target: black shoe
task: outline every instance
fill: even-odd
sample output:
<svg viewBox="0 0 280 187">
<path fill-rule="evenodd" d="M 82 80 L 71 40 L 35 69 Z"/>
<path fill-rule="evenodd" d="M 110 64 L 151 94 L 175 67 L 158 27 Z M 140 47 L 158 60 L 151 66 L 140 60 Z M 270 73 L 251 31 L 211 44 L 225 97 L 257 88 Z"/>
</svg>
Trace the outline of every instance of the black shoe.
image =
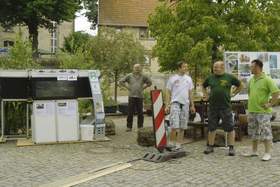
<svg viewBox="0 0 280 187">
<path fill-rule="evenodd" d="M 214 150 L 213 146 L 207 146 L 205 150 L 204 149 L 204 154 L 209 154 L 214 152 Z"/>
<path fill-rule="evenodd" d="M 126 132 L 131 132 L 132 130 L 132 128 L 128 128 L 127 127 Z"/>
<path fill-rule="evenodd" d="M 233 147 L 229 147 L 229 150 L 228 155 L 231 156 L 235 156 L 235 151 Z"/>
</svg>

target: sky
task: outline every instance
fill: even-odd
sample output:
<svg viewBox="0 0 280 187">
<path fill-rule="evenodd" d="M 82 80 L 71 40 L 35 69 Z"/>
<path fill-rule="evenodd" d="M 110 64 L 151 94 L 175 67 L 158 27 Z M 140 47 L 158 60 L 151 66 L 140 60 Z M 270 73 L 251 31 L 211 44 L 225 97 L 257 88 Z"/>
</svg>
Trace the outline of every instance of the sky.
<svg viewBox="0 0 280 187">
<path fill-rule="evenodd" d="M 96 35 L 97 34 L 97 30 L 94 30 L 90 29 L 90 26 L 91 24 L 86 17 L 82 15 L 85 11 L 86 10 L 81 10 L 80 12 L 76 13 L 75 24 L 75 31 L 83 31 L 87 33 L 92 35 Z"/>
</svg>

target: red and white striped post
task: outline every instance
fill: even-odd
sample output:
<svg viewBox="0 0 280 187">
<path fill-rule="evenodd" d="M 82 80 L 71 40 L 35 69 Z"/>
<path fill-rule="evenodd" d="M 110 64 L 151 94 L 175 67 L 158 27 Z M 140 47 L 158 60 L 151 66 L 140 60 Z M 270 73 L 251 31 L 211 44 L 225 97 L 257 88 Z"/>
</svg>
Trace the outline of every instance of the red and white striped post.
<svg viewBox="0 0 280 187">
<path fill-rule="evenodd" d="M 157 89 L 151 91 L 152 108 L 153 112 L 153 123 L 155 136 L 156 144 L 155 142 L 155 146 L 161 153 L 167 144 L 167 140 L 165 126 L 164 122 L 165 118 L 165 112 L 163 104 L 163 100 L 162 91 Z"/>
</svg>

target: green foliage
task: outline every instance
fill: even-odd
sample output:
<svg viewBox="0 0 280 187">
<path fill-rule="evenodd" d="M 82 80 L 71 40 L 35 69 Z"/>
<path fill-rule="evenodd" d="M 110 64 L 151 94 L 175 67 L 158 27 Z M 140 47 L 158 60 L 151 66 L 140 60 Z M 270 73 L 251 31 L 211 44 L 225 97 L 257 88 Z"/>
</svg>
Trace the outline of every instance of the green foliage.
<svg viewBox="0 0 280 187">
<path fill-rule="evenodd" d="M 143 100 L 144 104 L 149 105 L 151 104 L 151 99 L 150 92 L 148 91 L 144 91 L 143 94 Z"/>
<path fill-rule="evenodd" d="M 113 29 L 105 28 L 100 28 L 97 36 L 92 39 L 91 44 L 93 53 L 93 57 L 96 63 L 98 68 L 109 74 L 115 74 L 116 71 L 120 75 L 131 71 L 133 64 L 138 63 L 143 63 L 145 59 L 144 56 L 144 49 L 142 45 L 137 41 L 133 38 L 132 34 L 124 32 L 119 32 Z"/>
<path fill-rule="evenodd" d="M 107 28 L 99 28 L 98 35 L 90 41 L 92 53 L 95 64 L 95 68 L 100 69 L 105 76 L 109 77 L 109 81 L 115 83 L 115 100 L 116 102 L 117 88 L 117 83 L 121 76 L 129 72 L 131 72 L 133 64 L 138 63 L 143 63 L 145 59 L 144 54 L 144 48 L 131 34 L 124 32 L 117 32 L 116 30 Z"/>
<path fill-rule="evenodd" d="M 80 100 L 79 103 L 79 114 L 81 114 L 81 116 L 82 116 L 88 113 L 93 113 L 93 105 L 92 100 Z"/>
<path fill-rule="evenodd" d="M 15 43 L 13 47 L 9 49 L 9 52 L 7 56 L 3 57 L 0 58 L 0 65 L 1 69 L 33 69 L 39 67 L 38 63 L 32 59 L 32 52 L 31 45 L 29 41 L 25 41 L 21 38 L 21 34 L 20 34 L 18 35 L 17 35 Z M 26 107 L 25 103 L 21 102 L 6 102 L 4 106 L 5 108 L 5 123 L 10 125 L 6 125 L 5 132 L 5 134 L 12 135 L 17 135 L 21 134 L 26 133 L 26 122 L 25 118 L 26 112 Z"/>
<path fill-rule="evenodd" d="M 117 102 L 112 99 L 111 95 L 112 95 L 110 91 L 111 90 L 110 87 L 110 83 L 108 77 L 104 76 L 103 78 L 102 76 L 101 83 L 101 87 L 103 99 L 104 106 L 108 106 L 117 105 Z"/>
<path fill-rule="evenodd" d="M 6 102 L 4 106 L 5 108 L 5 124 L 10 124 L 5 126 L 5 134 L 10 135 L 18 135 L 26 133 L 26 104 L 23 102 Z"/>
<path fill-rule="evenodd" d="M 72 54 L 77 52 L 77 50 L 81 50 L 83 51 L 87 50 L 88 44 L 88 42 L 91 36 L 89 34 L 81 32 L 73 32 L 72 34 L 64 38 L 64 42 L 62 50 L 63 52 L 67 52 Z"/>
<path fill-rule="evenodd" d="M 57 58 L 59 62 L 59 68 L 66 69 L 93 69 L 94 65 L 94 61 L 92 55 L 92 51 L 90 42 L 91 36 L 88 34 L 80 32 L 74 32 L 69 36 L 65 38 L 65 41 L 63 45 L 64 46 L 62 50 L 61 51 L 57 53 Z"/>
<path fill-rule="evenodd" d="M 198 0 L 182 0 L 177 2 L 175 6 L 170 6 L 164 3 L 156 9 L 155 13 L 149 17 L 149 28 L 153 36 L 158 41 L 153 50 L 153 54 L 157 56 L 161 67 L 161 71 L 174 71 L 175 63 L 179 60 L 185 59 L 190 65 L 192 72 L 199 72 L 200 76 L 206 75 L 209 71 L 210 62 L 215 60 L 222 59 L 222 55 L 223 51 L 230 51 L 234 50 L 243 51 L 278 51 L 280 47 L 280 42 L 279 38 L 280 30 L 280 1 L 276 0 L 267 1 L 261 0 L 252 0 L 248 1 L 242 0 L 210 0 L 206 1 Z"/>
<path fill-rule="evenodd" d="M 91 51 L 87 49 L 78 48 L 73 54 L 65 52 L 60 52 L 57 54 L 57 58 L 59 62 L 59 68 L 66 69 L 92 69 L 94 65 L 94 63 L 93 59 L 91 55 Z"/>
<path fill-rule="evenodd" d="M 84 8 L 86 9 L 85 15 L 92 24 L 91 28 L 95 29 L 94 28 L 96 27 L 98 19 L 98 0 L 82 0 Z"/>
<path fill-rule="evenodd" d="M 37 54 L 38 48 L 38 28 L 43 27 L 49 29 L 53 29 L 53 22 L 60 23 L 63 21 L 69 21 L 73 20 L 76 11 L 81 8 L 79 0 L 26 0 L 22 1 L 6 0 L 2 0 L 0 8 L 0 24 L 5 27 L 8 27 L 18 25 L 27 25 L 29 32 L 29 37 L 32 42 L 32 47 L 33 51 Z"/>
<path fill-rule="evenodd" d="M 17 35 L 15 43 L 13 47 L 9 49 L 9 51 L 8 55 L 0 58 L 0 67 L 3 69 L 32 69 L 39 67 L 39 64 L 37 63 L 32 58 L 32 50 L 30 42 L 22 39 L 21 34 L 20 34 L 18 35 Z"/>
</svg>

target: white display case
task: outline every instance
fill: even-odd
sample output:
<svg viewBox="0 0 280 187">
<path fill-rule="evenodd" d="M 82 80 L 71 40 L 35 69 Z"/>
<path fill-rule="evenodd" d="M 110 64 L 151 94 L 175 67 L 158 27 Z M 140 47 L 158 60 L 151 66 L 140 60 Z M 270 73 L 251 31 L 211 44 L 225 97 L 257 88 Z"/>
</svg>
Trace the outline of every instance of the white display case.
<svg viewBox="0 0 280 187">
<path fill-rule="evenodd" d="M 79 121 L 78 104 L 77 100 L 57 100 L 56 103 L 56 116 L 57 136 L 57 141 L 61 142 L 62 141 L 78 141 L 79 139 Z"/>
<path fill-rule="evenodd" d="M 55 104 L 55 101 L 46 101 L 42 100 L 40 101 L 34 101 L 33 104 L 33 114 L 31 115 L 32 135 L 32 139 L 34 143 L 46 143 L 55 142 L 57 141 L 56 126 Z"/>
</svg>

